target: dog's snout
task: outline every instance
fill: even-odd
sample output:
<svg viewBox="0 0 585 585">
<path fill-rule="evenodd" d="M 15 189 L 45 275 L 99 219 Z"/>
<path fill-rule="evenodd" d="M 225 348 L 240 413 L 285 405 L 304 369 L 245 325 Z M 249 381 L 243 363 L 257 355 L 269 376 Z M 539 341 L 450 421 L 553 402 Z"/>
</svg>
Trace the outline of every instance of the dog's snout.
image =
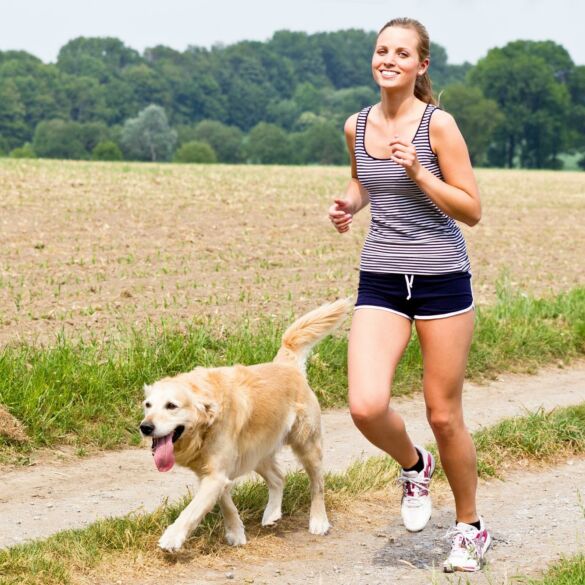
<svg viewBox="0 0 585 585">
<path fill-rule="evenodd" d="M 154 431 L 154 424 L 146 422 L 142 422 L 144 423 L 141 423 L 139 428 L 143 435 L 147 436 L 151 435 Z"/>
</svg>

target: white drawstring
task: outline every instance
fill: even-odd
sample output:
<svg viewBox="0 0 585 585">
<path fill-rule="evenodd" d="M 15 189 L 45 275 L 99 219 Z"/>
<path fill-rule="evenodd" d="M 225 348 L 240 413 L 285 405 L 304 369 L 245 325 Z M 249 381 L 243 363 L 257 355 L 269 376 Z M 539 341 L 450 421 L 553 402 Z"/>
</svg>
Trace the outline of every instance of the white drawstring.
<svg viewBox="0 0 585 585">
<path fill-rule="evenodd" d="M 404 274 L 406 282 L 406 283 L 408 295 L 407 294 L 406 300 L 410 300 L 411 298 L 411 289 L 413 285 L 414 275 L 410 275 L 410 281 L 408 275 Z"/>
</svg>

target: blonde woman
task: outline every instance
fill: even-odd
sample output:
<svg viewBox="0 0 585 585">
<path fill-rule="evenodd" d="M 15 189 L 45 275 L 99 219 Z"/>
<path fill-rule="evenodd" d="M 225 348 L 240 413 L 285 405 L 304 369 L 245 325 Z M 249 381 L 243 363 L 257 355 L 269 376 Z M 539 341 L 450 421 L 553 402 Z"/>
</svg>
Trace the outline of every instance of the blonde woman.
<svg viewBox="0 0 585 585">
<path fill-rule="evenodd" d="M 350 334 L 348 355 L 350 412 L 354 422 L 367 439 L 394 458 L 403 467 L 400 479 L 403 486 L 401 513 L 407 531 L 422 531 L 431 517 L 430 481 L 436 466 L 432 454 L 412 444 L 400 415 L 389 406 L 393 375 L 410 337 L 414 321 L 423 357 L 423 389 L 428 420 L 435 436 L 442 464 L 454 495 L 456 519 L 448 534 L 452 541 L 452 551 L 444 563 L 445 572 L 480 570 L 491 538 L 476 508 L 477 469 L 475 448 L 463 421 L 462 387 L 474 325 L 474 308 L 469 260 L 464 239 L 456 221 L 472 226 L 480 220 L 482 207 L 466 144 L 452 116 L 436 107 L 428 74 L 430 41 L 425 27 L 416 20 L 403 18 L 390 21 L 378 33 L 372 60 L 372 75 L 380 88 L 380 102 L 351 116 L 344 125 L 353 173 L 344 198 L 335 200 L 328 215 L 339 233 L 348 231 L 354 215 L 370 203 L 371 221 L 361 256 L 358 296 Z"/>
</svg>

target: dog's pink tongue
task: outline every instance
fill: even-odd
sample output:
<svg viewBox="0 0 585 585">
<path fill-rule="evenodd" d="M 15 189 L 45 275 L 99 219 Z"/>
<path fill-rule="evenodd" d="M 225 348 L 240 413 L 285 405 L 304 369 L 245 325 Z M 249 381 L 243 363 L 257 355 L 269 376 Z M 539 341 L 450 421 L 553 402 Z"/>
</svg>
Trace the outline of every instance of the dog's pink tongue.
<svg viewBox="0 0 585 585">
<path fill-rule="evenodd" d="M 175 460 L 172 438 L 174 433 L 170 433 L 169 435 L 154 440 L 153 444 L 155 465 L 160 472 L 165 472 L 170 470 L 174 466 Z"/>
</svg>

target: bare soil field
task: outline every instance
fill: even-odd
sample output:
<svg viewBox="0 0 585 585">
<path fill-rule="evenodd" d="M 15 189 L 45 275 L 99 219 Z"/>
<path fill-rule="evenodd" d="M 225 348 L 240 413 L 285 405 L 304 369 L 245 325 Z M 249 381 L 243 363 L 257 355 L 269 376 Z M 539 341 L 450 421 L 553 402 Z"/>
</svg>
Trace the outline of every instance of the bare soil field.
<svg viewBox="0 0 585 585">
<path fill-rule="evenodd" d="M 327 221 L 326 212 L 333 197 L 343 194 L 349 176 L 346 168 L 200 165 L 165 165 L 55 161 L 20 161 L 0 159 L 1 220 L 0 305 L 0 343 L 24 341 L 48 343 L 63 331 L 68 337 L 114 335 L 118 331 L 150 321 L 184 322 L 195 317 L 211 318 L 226 326 L 245 317 L 297 314 L 326 300 L 355 292 L 359 255 L 370 217 L 366 210 L 358 216 L 350 233 L 340 237 Z M 585 284 L 583 253 L 585 241 L 585 173 L 478 170 L 484 209 L 483 221 L 472 229 L 463 226 L 472 261 L 476 296 L 480 304 L 492 304 L 496 295 L 496 282 L 505 274 L 513 289 L 538 297 Z"/>
</svg>

